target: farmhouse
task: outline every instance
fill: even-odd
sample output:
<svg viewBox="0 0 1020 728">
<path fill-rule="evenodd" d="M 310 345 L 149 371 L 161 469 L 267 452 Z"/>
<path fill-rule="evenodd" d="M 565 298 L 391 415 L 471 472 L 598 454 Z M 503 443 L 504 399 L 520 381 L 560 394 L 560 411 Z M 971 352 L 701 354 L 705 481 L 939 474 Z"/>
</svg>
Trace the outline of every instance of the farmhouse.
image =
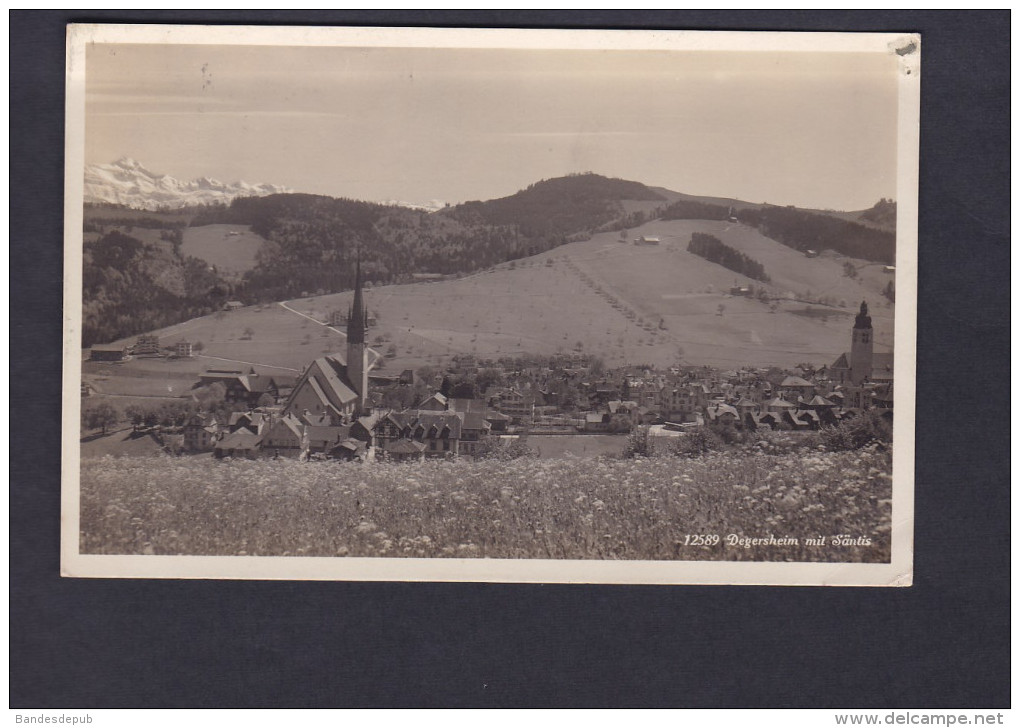
<svg viewBox="0 0 1020 728">
<path fill-rule="evenodd" d="M 215 417 L 199 414 L 190 417 L 186 422 L 183 428 L 184 450 L 191 452 L 207 452 L 212 450 L 219 433 L 218 423 Z"/>
<path fill-rule="evenodd" d="M 90 357 L 93 361 L 123 361 L 127 355 L 127 349 L 123 345 L 113 344 L 100 344 L 91 346 Z"/>
<path fill-rule="evenodd" d="M 244 307 L 244 305 L 241 301 L 231 300 L 233 301 L 228 301 L 223 305 L 223 310 L 227 311 L 231 311 L 240 309 Z"/>
<path fill-rule="evenodd" d="M 174 346 L 174 353 L 177 357 L 184 358 L 189 358 L 193 356 L 193 343 L 186 341 L 176 342 Z"/>
<path fill-rule="evenodd" d="M 643 245 L 651 245 L 655 246 L 660 245 L 660 238 L 656 237 L 648 236 L 642 236 L 634 240 L 634 245 L 642 246 Z"/>
<path fill-rule="evenodd" d="M 265 453 L 274 456 L 297 457 L 305 447 L 304 438 L 304 426 L 295 416 L 287 415 L 275 421 L 264 436 L 262 446 Z"/>
<path fill-rule="evenodd" d="M 233 457 L 242 457 L 253 459 L 257 457 L 260 449 L 261 437 L 247 429 L 243 428 L 235 432 L 226 435 L 215 444 L 214 453 L 216 458 Z"/>
</svg>

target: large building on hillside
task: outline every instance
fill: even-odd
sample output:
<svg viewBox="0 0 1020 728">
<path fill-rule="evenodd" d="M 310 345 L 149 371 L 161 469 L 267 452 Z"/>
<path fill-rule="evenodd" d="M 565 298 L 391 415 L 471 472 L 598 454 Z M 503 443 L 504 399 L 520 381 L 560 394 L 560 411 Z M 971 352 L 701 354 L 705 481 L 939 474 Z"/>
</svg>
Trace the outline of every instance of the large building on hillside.
<svg viewBox="0 0 1020 728">
<path fill-rule="evenodd" d="M 360 260 L 356 267 L 354 300 L 347 321 L 347 343 L 346 356 L 339 353 L 328 354 L 313 361 L 300 377 L 284 407 L 284 415 L 291 415 L 300 419 L 314 418 L 328 420 L 331 425 L 340 426 L 369 413 L 368 377 L 370 371 L 378 360 L 378 353 L 366 346 L 367 316 L 363 298 Z"/>
</svg>

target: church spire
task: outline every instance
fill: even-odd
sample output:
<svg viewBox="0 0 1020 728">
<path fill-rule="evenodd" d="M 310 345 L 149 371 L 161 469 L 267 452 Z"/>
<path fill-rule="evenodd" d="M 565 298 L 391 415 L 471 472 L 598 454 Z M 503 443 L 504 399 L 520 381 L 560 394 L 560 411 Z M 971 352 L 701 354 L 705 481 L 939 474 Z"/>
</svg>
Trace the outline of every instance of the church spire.
<svg viewBox="0 0 1020 728">
<path fill-rule="evenodd" d="M 347 327 L 347 334 L 348 344 L 364 344 L 367 325 L 367 313 L 364 306 L 360 265 L 360 251 L 357 252 L 355 286 L 353 305 L 348 318 Z"/>
<path fill-rule="evenodd" d="M 856 329 L 871 329 L 872 325 L 871 318 L 868 311 L 868 307 L 866 302 L 862 301 L 859 313 L 857 314 L 854 327 Z"/>
</svg>

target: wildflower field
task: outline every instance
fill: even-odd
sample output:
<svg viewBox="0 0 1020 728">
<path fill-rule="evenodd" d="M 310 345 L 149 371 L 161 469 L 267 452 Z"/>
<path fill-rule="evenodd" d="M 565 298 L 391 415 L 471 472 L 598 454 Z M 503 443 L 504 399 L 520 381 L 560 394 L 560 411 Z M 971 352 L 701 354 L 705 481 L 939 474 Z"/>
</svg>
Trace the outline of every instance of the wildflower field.
<svg viewBox="0 0 1020 728">
<path fill-rule="evenodd" d="M 886 562 L 890 556 L 891 455 L 873 445 L 860 450 L 840 452 L 803 451 L 780 454 L 747 451 L 715 453 L 698 458 L 583 459 L 435 462 L 408 464 L 217 460 L 212 458 L 136 457 L 83 459 L 81 468 L 81 554 L 158 554 L 601 559 Z M 825 544 L 806 544 L 804 539 L 820 537 Z M 796 543 L 754 543 L 772 538 Z"/>
</svg>

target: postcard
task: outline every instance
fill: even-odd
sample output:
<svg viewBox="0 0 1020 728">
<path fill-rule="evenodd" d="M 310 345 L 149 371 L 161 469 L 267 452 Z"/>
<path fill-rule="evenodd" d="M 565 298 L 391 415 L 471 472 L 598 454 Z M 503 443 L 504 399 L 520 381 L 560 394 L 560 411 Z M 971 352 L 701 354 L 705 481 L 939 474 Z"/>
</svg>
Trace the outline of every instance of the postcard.
<svg viewBox="0 0 1020 728">
<path fill-rule="evenodd" d="M 69 577 L 909 586 L 912 578 L 920 37 L 912 34 L 114 25 L 71 25 L 67 37 L 62 573 Z"/>
</svg>

